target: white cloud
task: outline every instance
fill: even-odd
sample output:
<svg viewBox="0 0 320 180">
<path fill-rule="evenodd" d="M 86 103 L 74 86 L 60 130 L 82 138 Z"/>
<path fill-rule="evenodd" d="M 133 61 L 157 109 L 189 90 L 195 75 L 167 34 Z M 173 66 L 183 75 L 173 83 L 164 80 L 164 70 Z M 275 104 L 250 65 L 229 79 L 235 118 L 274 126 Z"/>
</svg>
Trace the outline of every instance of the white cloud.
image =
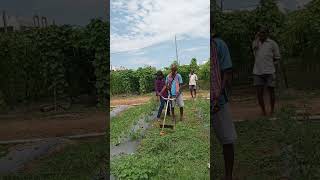
<svg viewBox="0 0 320 180">
<path fill-rule="evenodd" d="M 207 46 L 201 46 L 197 47 L 194 47 L 181 50 L 181 52 L 192 52 L 200 50 L 207 48 Z"/>
<path fill-rule="evenodd" d="M 146 66 L 154 66 L 158 64 L 157 60 L 143 57 L 136 57 L 138 58 L 133 58 L 129 60 L 129 64 L 134 65 L 139 65 L 139 67 Z"/>
<path fill-rule="evenodd" d="M 121 33 L 115 28 L 111 28 L 111 52 L 120 52 L 136 50 L 158 44 L 159 43 L 174 39 L 174 35 L 177 34 L 177 39 L 196 38 L 209 38 L 210 6 L 210 0 L 173 0 L 129 0 L 125 1 L 121 0 L 111 0 L 111 11 L 112 9 L 111 20 L 111 26 L 117 26 L 118 29 L 125 29 L 126 33 Z M 121 20 L 126 22 L 121 25 L 116 22 L 116 18 L 120 18 Z M 113 14 L 118 14 L 122 12 L 123 16 L 115 18 Z"/>
</svg>

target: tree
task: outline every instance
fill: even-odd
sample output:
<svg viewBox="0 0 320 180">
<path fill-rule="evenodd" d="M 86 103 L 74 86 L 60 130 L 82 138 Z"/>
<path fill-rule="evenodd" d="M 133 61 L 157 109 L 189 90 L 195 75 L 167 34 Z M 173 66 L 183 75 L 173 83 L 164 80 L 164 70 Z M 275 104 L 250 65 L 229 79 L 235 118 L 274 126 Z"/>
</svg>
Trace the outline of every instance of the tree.
<svg viewBox="0 0 320 180">
<path fill-rule="evenodd" d="M 192 58 L 190 64 L 190 71 L 193 70 L 196 72 L 199 70 L 199 66 L 198 66 L 196 58 Z"/>
</svg>

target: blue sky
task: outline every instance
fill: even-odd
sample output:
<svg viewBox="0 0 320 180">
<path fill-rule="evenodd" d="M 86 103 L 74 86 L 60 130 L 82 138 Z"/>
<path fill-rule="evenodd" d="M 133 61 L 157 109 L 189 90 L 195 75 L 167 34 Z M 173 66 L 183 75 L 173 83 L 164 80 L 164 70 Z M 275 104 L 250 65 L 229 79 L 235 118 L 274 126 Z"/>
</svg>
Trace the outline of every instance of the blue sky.
<svg viewBox="0 0 320 180">
<path fill-rule="evenodd" d="M 163 0 L 159 1 L 155 0 L 111 0 L 111 65 L 117 67 L 121 66 L 133 69 L 147 65 L 151 65 L 160 68 L 170 65 L 171 62 L 176 59 L 175 45 L 174 40 L 175 35 L 177 36 L 178 52 L 179 59 L 182 64 L 188 64 L 194 56 L 200 64 L 209 59 L 209 36 L 210 8 L 209 0 L 191 0 L 187 1 L 183 0 Z"/>
</svg>

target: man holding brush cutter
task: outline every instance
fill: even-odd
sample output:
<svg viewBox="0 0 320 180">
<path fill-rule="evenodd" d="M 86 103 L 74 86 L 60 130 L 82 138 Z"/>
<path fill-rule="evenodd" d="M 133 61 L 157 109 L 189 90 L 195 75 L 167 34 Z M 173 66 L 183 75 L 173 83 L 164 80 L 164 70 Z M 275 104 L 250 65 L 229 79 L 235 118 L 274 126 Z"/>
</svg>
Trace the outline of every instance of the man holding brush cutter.
<svg viewBox="0 0 320 180">
<path fill-rule="evenodd" d="M 184 104 L 182 92 L 182 88 L 184 87 L 182 77 L 177 71 L 178 71 L 178 68 L 176 64 L 172 64 L 171 67 L 171 72 L 167 75 L 166 80 L 166 86 L 164 87 L 163 88 L 160 94 L 162 95 L 166 91 L 168 91 L 170 97 L 176 100 L 170 105 L 172 106 L 171 111 L 174 121 L 175 119 L 174 109 L 176 105 L 177 106 L 180 108 L 180 119 L 182 122 L 183 118 L 183 110 Z"/>
<path fill-rule="evenodd" d="M 217 138 L 223 147 L 223 151 L 225 167 L 225 180 L 232 180 L 233 167 L 234 161 L 234 144 L 237 137 L 233 121 L 232 120 L 231 113 L 228 101 L 227 91 L 226 88 L 230 85 L 230 81 L 232 76 L 232 64 L 231 59 L 228 48 L 225 42 L 221 39 L 217 37 L 213 29 L 213 35 L 211 38 L 211 45 L 210 43 L 211 51 L 210 71 L 211 77 L 210 99 L 211 113 L 211 126 L 215 133 Z"/>
</svg>

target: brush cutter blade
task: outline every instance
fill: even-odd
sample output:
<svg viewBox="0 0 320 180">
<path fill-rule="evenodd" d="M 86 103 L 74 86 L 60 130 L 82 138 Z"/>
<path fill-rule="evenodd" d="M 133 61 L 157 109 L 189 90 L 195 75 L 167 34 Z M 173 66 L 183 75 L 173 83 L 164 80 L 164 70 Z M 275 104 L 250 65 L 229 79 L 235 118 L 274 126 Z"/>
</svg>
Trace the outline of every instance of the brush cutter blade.
<svg viewBox="0 0 320 180">
<path fill-rule="evenodd" d="M 160 128 L 167 128 L 174 129 L 174 125 L 164 125 L 160 124 Z"/>
</svg>

